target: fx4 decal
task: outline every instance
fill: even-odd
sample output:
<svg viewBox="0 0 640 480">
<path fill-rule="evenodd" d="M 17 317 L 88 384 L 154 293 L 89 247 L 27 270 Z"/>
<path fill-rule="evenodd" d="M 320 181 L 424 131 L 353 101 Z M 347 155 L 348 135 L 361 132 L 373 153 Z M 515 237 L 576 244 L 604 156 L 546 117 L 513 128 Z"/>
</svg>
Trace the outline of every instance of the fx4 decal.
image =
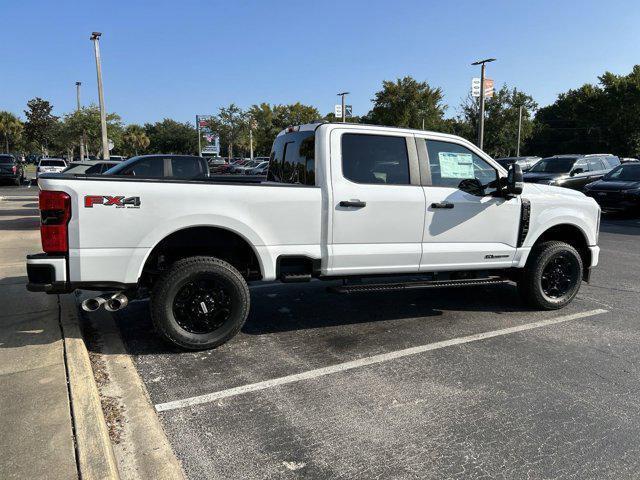
<svg viewBox="0 0 640 480">
<path fill-rule="evenodd" d="M 88 195 L 84 197 L 84 204 L 85 208 L 93 208 L 94 205 L 114 206 L 117 208 L 140 208 L 141 202 L 139 197 L 110 196 L 104 195 Z"/>
</svg>

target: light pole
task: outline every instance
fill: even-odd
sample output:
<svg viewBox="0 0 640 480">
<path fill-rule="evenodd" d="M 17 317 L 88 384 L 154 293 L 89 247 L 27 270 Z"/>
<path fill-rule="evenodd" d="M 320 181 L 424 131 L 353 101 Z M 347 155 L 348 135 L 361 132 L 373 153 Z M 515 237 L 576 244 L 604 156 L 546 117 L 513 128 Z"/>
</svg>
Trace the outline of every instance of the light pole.
<svg viewBox="0 0 640 480">
<path fill-rule="evenodd" d="M 519 157 L 520 155 L 521 130 L 523 106 L 521 105 L 520 104 L 519 109 L 518 125 L 517 136 L 517 143 L 516 156 Z"/>
<path fill-rule="evenodd" d="M 496 60 L 495 58 L 487 58 L 489 59 L 480 60 L 472 63 L 472 65 L 481 65 L 480 106 L 479 118 L 478 141 L 478 146 L 481 150 L 483 148 L 484 126 L 485 95 L 484 89 L 485 87 L 484 83 L 485 75 L 485 64 L 492 62 Z"/>
<path fill-rule="evenodd" d="M 84 161 L 84 155 L 83 132 L 80 137 L 79 148 L 79 152 L 80 162 Z M 77 112 L 80 112 L 81 108 L 80 95 L 80 90 L 81 82 L 76 82 L 77 92 Z"/>
<path fill-rule="evenodd" d="M 106 113 L 104 103 L 103 86 L 102 81 L 101 62 L 99 44 L 99 37 L 101 36 L 101 32 L 93 32 L 90 38 L 94 43 L 94 49 L 96 62 L 99 102 L 100 113 L 101 121 L 102 143 L 103 159 L 107 160 L 110 158 L 109 153 L 106 118 Z"/>
<path fill-rule="evenodd" d="M 201 137 L 200 124 L 199 115 L 196 115 L 196 125 L 198 140 L 198 156 L 202 157 Z"/>
<path fill-rule="evenodd" d="M 342 115 L 342 123 L 346 123 L 346 113 L 345 96 L 349 94 L 349 92 L 343 92 L 336 94 L 341 97 Z"/>
</svg>

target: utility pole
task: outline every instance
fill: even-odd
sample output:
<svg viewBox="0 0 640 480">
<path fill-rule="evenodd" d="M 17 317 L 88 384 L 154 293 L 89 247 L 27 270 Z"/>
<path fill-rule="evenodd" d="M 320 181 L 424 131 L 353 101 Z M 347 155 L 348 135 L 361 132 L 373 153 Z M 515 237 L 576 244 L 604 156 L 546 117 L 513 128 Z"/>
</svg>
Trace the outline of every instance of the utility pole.
<svg viewBox="0 0 640 480">
<path fill-rule="evenodd" d="M 517 143 L 516 156 L 519 157 L 520 155 L 521 132 L 522 118 L 523 106 L 521 105 L 520 104 L 519 109 L 518 125 L 517 136 Z"/>
<path fill-rule="evenodd" d="M 252 162 L 254 158 L 253 143 L 253 133 L 254 123 L 253 119 L 250 118 L 249 123 L 250 130 L 249 134 L 250 140 L 250 159 Z"/>
<path fill-rule="evenodd" d="M 83 132 L 80 137 L 79 148 L 79 152 L 80 162 L 84 161 L 84 143 L 83 138 L 84 132 Z M 80 95 L 80 90 L 81 82 L 76 82 L 77 92 L 77 112 L 80 112 L 81 108 Z"/>
<path fill-rule="evenodd" d="M 472 63 L 472 65 L 481 65 L 480 105 L 479 118 L 478 141 L 478 146 L 481 150 L 483 148 L 484 132 L 484 121 L 485 99 L 485 64 L 492 62 L 496 60 L 495 58 L 490 58 L 478 61 Z"/>
<path fill-rule="evenodd" d="M 94 43 L 94 49 L 96 62 L 99 102 L 101 121 L 102 145 L 103 159 L 107 160 L 110 158 L 107 132 L 106 115 L 103 90 L 100 53 L 99 44 L 99 37 L 101 36 L 101 32 L 93 32 L 90 38 Z"/>
<path fill-rule="evenodd" d="M 196 115 L 196 124 L 198 139 L 198 156 L 202 157 L 201 138 L 200 123 L 199 119 L 199 115 Z"/>
<path fill-rule="evenodd" d="M 346 113 L 345 96 L 349 94 L 349 92 L 343 92 L 336 94 L 341 97 L 342 113 L 342 123 L 346 123 Z"/>
</svg>

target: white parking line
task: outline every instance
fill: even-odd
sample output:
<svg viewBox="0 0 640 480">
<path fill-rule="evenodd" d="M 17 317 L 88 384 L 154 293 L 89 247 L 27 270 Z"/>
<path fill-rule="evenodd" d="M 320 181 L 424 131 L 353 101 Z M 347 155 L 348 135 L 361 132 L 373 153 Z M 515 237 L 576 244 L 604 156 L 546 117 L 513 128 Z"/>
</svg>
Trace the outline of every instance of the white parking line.
<svg viewBox="0 0 640 480">
<path fill-rule="evenodd" d="M 604 309 L 595 309 L 588 311 L 581 312 L 511 327 L 471 335 L 437 342 L 386 353 L 304 372 L 206 394 L 155 405 L 156 411 L 161 412 L 212 402 L 220 399 L 296 382 L 333 374 L 365 366 L 384 362 L 408 356 L 453 346 L 544 327 L 604 313 L 608 311 Z"/>
</svg>

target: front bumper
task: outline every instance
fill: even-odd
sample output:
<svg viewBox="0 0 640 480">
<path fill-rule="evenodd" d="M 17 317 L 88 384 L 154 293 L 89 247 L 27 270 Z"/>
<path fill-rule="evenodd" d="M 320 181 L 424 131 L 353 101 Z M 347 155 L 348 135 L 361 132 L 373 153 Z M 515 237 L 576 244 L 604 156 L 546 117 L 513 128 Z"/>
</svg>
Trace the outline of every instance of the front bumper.
<svg viewBox="0 0 640 480">
<path fill-rule="evenodd" d="M 67 277 L 67 258 L 63 255 L 51 255 L 44 253 L 41 254 L 27 255 L 27 273 L 28 279 L 27 290 L 35 292 L 44 292 L 53 294 L 64 293 L 68 293 L 72 290 L 69 285 Z"/>
</svg>

